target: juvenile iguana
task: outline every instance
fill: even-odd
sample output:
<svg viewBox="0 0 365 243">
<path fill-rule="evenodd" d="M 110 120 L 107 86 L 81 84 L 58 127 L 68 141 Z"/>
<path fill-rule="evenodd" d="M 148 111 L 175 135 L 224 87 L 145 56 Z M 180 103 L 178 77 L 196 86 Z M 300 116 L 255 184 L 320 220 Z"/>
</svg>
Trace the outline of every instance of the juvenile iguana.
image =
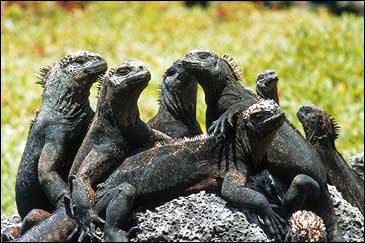
<svg viewBox="0 0 365 243">
<path fill-rule="evenodd" d="M 364 213 L 364 181 L 351 169 L 342 156 L 337 150 L 335 145 L 335 141 L 339 136 L 339 127 L 334 118 L 333 118 L 325 111 L 313 105 L 305 105 L 300 108 L 297 113 L 298 118 L 302 124 L 307 140 L 315 147 L 318 152 L 327 171 L 327 177 L 330 184 L 335 186 L 342 194 L 346 200 L 354 206 L 359 208 L 363 215 Z"/>
<path fill-rule="evenodd" d="M 269 228 L 272 234 L 285 235 L 284 222 L 273 210 L 271 206 L 263 195 L 245 187 L 246 181 L 253 171 L 255 164 L 260 162 L 265 153 L 265 149 L 271 141 L 276 131 L 281 125 L 284 119 L 284 115 L 277 104 L 272 101 L 263 101 L 236 115 L 237 120 L 233 129 L 227 132 L 224 137 L 201 135 L 195 137 L 169 141 L 164 143 L 158 143 L 155 147 L 128 158 L 113 173 L 107 180 L 97 186 L 95 211 L 101 216 L 106 218 L 106 223 L 104 228 L 105 236 L 105 241 L 126 241 L 128 236 L 128 218 L 134 205 L 142 205 L 166 201 L 184 195 L 203 190 L 211 190 L 220 192 L 223 197 L 235 206 L 252 208 L 260 214 Z M 307 188 L 299 185 L 294 182 L 290 191 L 297 189 L 305 193 Z M 38 235 L 38 225 L 32 228 L 32 234 Z M 69 208 L 74 208 L 74 200 Z M 57 232 L 57 226 L 54 224 L 54 231 Z M 27 232 L 27 239 L 31 239 Z"/>
<path fill-rule="evenodd" d="M 260 99 L 251 91 L 241 86 L 239 82 L 241 75 L 239 68 L 234 62 L 232 58 L 225 56 L 222 58 L 211 52 L 199 50 L 194 50 L 187 54 L 182 60 L 184 67 L 190 74 L 202 87 L 204 91 L 207 106 L 206 115 L 206 125 L 209 129 L 208 132 L 215 134 L 222 134 L 228 127 L 232 126 L 232 119 L 238 110 L 243 110 L 255 103 Z M 283 124 L 279 129 L 271 144 L 267 147 L 267 158 L 258 165 L 258 169 L 268 169 L 273 176 L 280 178 L 285 184 L 289 185 L 298 174 L 304 174 L 312 178 L 320 184 L 320 199 L 313 206 L 316 213 L 323 218 L 326 224 L 329 240 L 337 240 L 337 237 L 341 238 L 337 228 L 337 219 L 334 212 L 327 186 L 326 171 L 317 152 L 311 144 L 307 142 L 288 120 L 285 120 Z"/>
<path fill-rule="evenodd" d="M 139 97 L 142 91 L 146 88 L 151 77 L 150 73 L 147 68 L 142 62 L 134 60 L 129 60 L 109 70 L 101 80 L 101 85 L 95 117 L 85 138 L 76 156 L 70 175 L 70 184 L 73 186 L 72 191 L 72 200 L 74 204 L 76 219 L 81 232 L 80 241 L 89 234 L 89 227 L 92 220 L 100 218 L 93 212 L 93 206 L 95 202 L 94 192 L 96 185 L 104 181 L 123 161 L 128 156 L 145 147 L 152 146 L 157 141 L 169 139 L 169 137 L 161 132 L 149 128 L 140 118 L 137 103 Z"/>
<path fill-rule="evenodd" d="M 93 112 L 89 104 L 89 90 L 99 75 L 103 74 L 107 68 L 107 64 L 103 58 L 97 54 L 85 51 L 80 51 L 64 57 L 52 67 L 42 68 L 39 83 L 43 86 L 42 101 L 40 109 L 31 125 L 26 144 L 18 170 L 15 189 L 17 207 L 22 220 L 34 208 L 50 211 L 62 205 L 64 195 L 68 193 L 67 178 L 74 157 L 87 131 L 93 116 Z"/>
<path fill-rule="evenodd" d="M 195 83 L 182 66 L 181 60 L 176 60 L 171 67 L 169 67 L 165 73 L 162 81 L 160 99 L 159 97 L 160 105 L 158 112 L 147 124 L 155 129 L 163 132 L 173 138 L 191 137 L 197 135 L 202 134 L 202 131 L 196 117 L 197 83 Z"/>
<path fill-rule="evenodd" d="M 274 100 L 278 105 L 279 103 L 278 90 L 277 85 L 279 78 L 275 71 L 270 69 L 263 72 L 258 75 L 256 82 L 256 93 L 261 97 L 265 99 L 270 99 Z"/>
</svg>

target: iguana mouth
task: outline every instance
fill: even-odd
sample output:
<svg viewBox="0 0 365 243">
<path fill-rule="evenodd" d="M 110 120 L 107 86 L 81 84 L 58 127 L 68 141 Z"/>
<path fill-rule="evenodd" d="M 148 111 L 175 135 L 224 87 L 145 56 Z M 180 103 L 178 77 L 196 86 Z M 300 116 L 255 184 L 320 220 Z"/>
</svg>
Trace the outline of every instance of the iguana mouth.
<svg viewBox="0 0 365 243">
<path fill-rule="evenodd" d="M 126 77 L 125 82 L 128 84 L 134 85 L 137 84 L 146 83 L 150 80 L 151 76 L 150 72 L 147 70 L 143 70 L 135 73 L 130 74 Z"/>
<path fill-rule="evenodd" d="M 94 74 L 99 75 L 103 73 L 107 70 L 107 63 L 105 61 L 99 60 L 101 61 L 94 62 L 86 67 L 85 69 L 85 73 L 90 74 Z"/>
</svg>

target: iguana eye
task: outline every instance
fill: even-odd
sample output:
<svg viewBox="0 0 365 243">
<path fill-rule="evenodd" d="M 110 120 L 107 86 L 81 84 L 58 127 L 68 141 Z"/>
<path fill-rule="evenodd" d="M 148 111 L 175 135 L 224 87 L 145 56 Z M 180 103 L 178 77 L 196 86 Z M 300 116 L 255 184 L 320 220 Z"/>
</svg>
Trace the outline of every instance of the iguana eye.
<svg viewBox="0 0 365 243">
<path fill-rule="evenodd" d="M 82 57 L 80 57 L 76 59 L 75 62 L 81 65 L 82 65 L 87 62 L 87 59 Z"/>
<path fill-rule="evenodd" d="M 169 69 L 167 72 L 167 76 L 173 76 L 177 71 L 174 69 Z"/>
<path fill-rule="evenodd" d="M 121 68 L 122 69 L 118 69 L 117 72 L 119 75 L 123 76 L 127 75 L 130 71 L 129 69 Z"/>
<path fill-rule="evenodd" d="M 204 53 L 205 54 L 201 54 L 200 57 L 202 59 L 206 59 L 210 56 L 209 55 Z"/>
</svg>

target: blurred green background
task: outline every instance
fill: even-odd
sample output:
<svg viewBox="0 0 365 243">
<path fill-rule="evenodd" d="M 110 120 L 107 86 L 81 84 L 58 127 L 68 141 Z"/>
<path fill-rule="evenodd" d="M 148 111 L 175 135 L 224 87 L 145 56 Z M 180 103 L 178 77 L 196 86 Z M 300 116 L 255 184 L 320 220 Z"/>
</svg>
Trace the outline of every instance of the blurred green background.
<svg viewBox="0 0 365 243">
<path fill-rule="evenodd" d="M 148 3 L 134 2 L 95 2 L 69 8 L 60 8 L 59 4 L 48 2 L 38 3 L 1 5 L 1 179 L 1 214 L 15 214 L 14 185 L 18 166 L 25 144 L 30 121 L 41 102 L 41 86 L 33 84 L 37 79 L 32 75 L 38 72 L 39 67 L 52 64 L 66 54 L 80 49 L 84 49 L 99 53 L 106 59 L 110 67 L 130 58 L 139 59 L 147 64 L 152 74 L 152 79 L 148 87 L 143 93 L 139 101 L 142 118 L 147 122 L 157 111 L 158 85 L 161 81 L 163 73 L 174 61 L 193 49 L 198 48 L 208 49 L 220 55 L 227 53 L 234 57 L 244 72 L 243 85 L 254 89 L 257 74 L 265 69 L 274 68 L 280 76 L 279 87 L 281 105 L 288 118 L 302 131 L 300 124 L 295 115 L 299 107 L 304 104 L 313 103 L 325 109 L 336 118 L 341 127 L 341 133 L 337 144 L 339 150 L 347 160 L 352 155 L 363 150 L 364 125 L 364 17 L 347 14 L 336 16 L 323 9 L 317 10 L 297 7 L 279 10 L 267 9 L 261 5 L 247 2 L 213 3 L 206 9 L 198 7 L 186 8 L 182 2 L 152 2 Z M 204 128 L 205 107 L 203 93 L 199 89 L 198 108 L 198 119 Z M 93 87 L 91 99 L 94 108 L 96 104 L 96 87 Z"/>
</svg>

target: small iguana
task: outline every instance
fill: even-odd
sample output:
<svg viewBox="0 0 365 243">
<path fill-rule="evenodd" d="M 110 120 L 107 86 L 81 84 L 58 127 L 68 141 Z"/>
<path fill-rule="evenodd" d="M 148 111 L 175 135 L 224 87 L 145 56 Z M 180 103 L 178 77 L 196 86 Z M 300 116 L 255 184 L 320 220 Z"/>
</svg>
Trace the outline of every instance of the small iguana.
<svg viewBox="0 0 365 243">
<path fill-rule="evenodd" d="M 33 209 L 43 209 L 50 212 L 63 204 L 63 196 L 68 193 L 67 178 L 74 157 L 85 135 L 93 117 L 93 113 L 88 100 L 92 84 L 96 81 L 97 77 L 105 72 L 107 68 L 107 62 L 99 55 L 88 51 L 80 51 L 64 57 L 52 67 L 42 68 L 39 83 L 43 86 L 42 101 L 40 109 L 31 125 L 26 144 L 19 167 L 16 181 L 15 192 L 17 208 L 22 219 Z"/>
<path fill-rule="evenodd" d="M 204 91 L 207 106 L 206 115 L 206 126 L 209 127 L 209 132 L 215 135 L 222 134 L 228 128 L 232 126 L 232 120 L 237 111 L 246 109 L 251 105 L 261 100 L 253 92 L 241 86 L 239 82 L 241 78 L 241 72 L 233 59 L 227 56 L 220 57 L 210 51 L 194 50 L 189 53 L 182 58 L 183 66 L 189 73 L 202 87 Z M 257 169 L 268 169 L 272 175 L 279 178 L 285 183 L 289 185 L 297 175 L 302 174 L 306 175 L 314 179 L 320 186 L 320 200 L 317 200 L 314 211 L 323 218 L 326 224 L 329 240 L 336 240 L 342 236 L 337 227 L 337 217 L 335 216 L 327 186 L 326 171 L 317 152 L 310 143 L 309 144 L 287 119 L 279 129 L 271 144 L 267 147 L 267 158 L 259 164 Z"/>
<path fill-rule="evenodd" d="M 339 127 L 336 121 L 325 111 L 313 105 L 305 105 L 300 108 L 297 113 L 298 118 L 302 124 L 307 140 L 315 147 L 319 154 L 325 167 L 326 167 L 329 184 L 334 185 L 342 194 L 346 200 L 354 206 L 359 208 L 363 215 L 364 213 L 364 182 L 349 166 L 342 156 L 337 150 L 335 145 L 335 141 L 339 136 Z"/>
<path fill-rule="evenodd" d="M 272 101 L 263 101 L 236 115 L 237 120 L 234 127 L 222 137 L 210 136 L 206 134 L 190 138 L 179 139 L 161 143 L 157 143 L 155 147 L 128 158 L 119 166 L 107 180 L 97 186 L 95 211 L 101 216 L 106 218 L 106 223 L 104 229 L 105 235 L 105 241 L 127 241 L 128 235 L 128 218 L 134 206 L 162 202 L 184 195 L 204 190 L 213 190 L 221 193 L 222 197 L 237 207 L 247 207 L 256 210 L 261 216 L 273 235 L 285 235 L 285 222 L 273 210 L 271 206 L 263 195 L 244 186 L 247 180 L 254 170 L 255 163 L 259 163 L 265 154 L 265 149 L 272 139 L 276 131 L 281 125 L 285 117 L 279 106 Z M 297 185 L 294 180 L 292 190 L 295 188 L 305 193 L 307 188 Z M 32 228 L 32 234 L 39 235 L 38 225 Z M 30 235 L 26 233 L 27 240 L 32 239 Z M 53 229 L 56 233 L 58 226 L 54 225 Z M 69 208 L 73 208 L 74 200 Z"/>
<path fill-rule="evenodd" d="M 278 105 L 279 103 L 278 90 L 277 85 L 279 78 L 275 71 L 270 69 L 263 72 L 258 75 L 256 82 L 256 93 L 261 97 L 265 99 L 270 99 L 274 100 Z"/>
<path fill-rule="evenodd" d="M 165 73 L 162 81 L 160 99 L 159 97 L 160 106 L 157 114 L 147 123 L 150 127 L 163 132 L 173 138 L 191 137 L 197 135 L 202 134 L 202 131 L 196 117 L 197 84 L 188 74 L 182 66 L 181 60 L 176 60 L 171 67 L 169 67 Z"/>
<path fill-rule="evenodd" d="M 102 79 L 100 83 L 101 86 L 98 99 L 96 114 L 88 132 L 75 158 L 69 179 L 72 189 L 72 201 L 74 204 L 75 216 L 81 232 L 80 240 L 89 235 L 89 227 L 93 219 L 100 219 L 93 211 L 93 206 L 95 202 L 94 192 L 96 185 L 104 181 L 123 161 L 129 155 L 149 146 L 153 146 L 155 142 L 170 139 L 169 137 L 161 132 L 149 128 L 140 118 L 137 103 L 139 97 L 142 91 L 146 88 L 151 77 L 150 73 L 147 68 L 142 62 L 134 60 L 129 60 L 109 70 Z"/>
</svg>

